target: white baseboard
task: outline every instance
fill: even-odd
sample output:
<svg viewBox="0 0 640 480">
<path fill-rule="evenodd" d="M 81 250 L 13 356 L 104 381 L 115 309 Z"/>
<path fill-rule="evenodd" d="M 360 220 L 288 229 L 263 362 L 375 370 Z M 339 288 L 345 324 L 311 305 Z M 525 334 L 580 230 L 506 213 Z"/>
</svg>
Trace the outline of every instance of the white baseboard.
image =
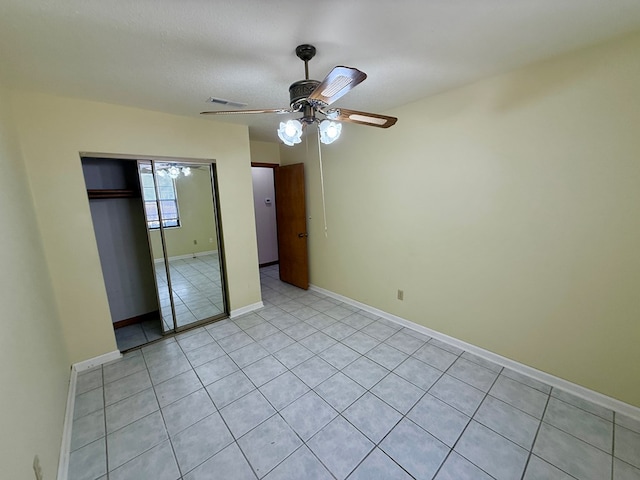
<svg viewBox="0 0 640 480">
<path fill-rule="evenodd" d="M 73 364 L 72 367 L 78 373 L 92 368 L 99 365 L 118 359 L 122 357 L 120 351 L 116 350 L 90 359 Z"/>
<path fill-rule="evenodd" d="M 264 308 L 264 305 L 262 301 L 253 304 L 242 307 L 231 311 L 229 317 L 233 318 Z"/>
<path fill-rule="evenodd" d="M 60 457 L 58 467 L 57 480 L 67 480 L 68 474 L 74 411 L 75 405 L 76 388 L 78 373 L 85 371 L 113 360 L 121 358 L 122 354 L 118 351 L 113 351 L 72 365 L 71 369 L 66 408 L 61 445 Z"/>
<path fill-rule="evenodd" d="M 63 427 L 60 455 L 58 467 L 57 480 L 67 480 L 69 464 L 71 442 L 72 436 L 73 416 L 75 405 L 75 398 L 77 379 L 77 370 L 71 367 L 70 372 L 70 377 L 65 416 Z"/>
<path fill-rule="evenodd" d="M 309 289 L 330 297 L 401 325 L 405 327 L 439 340 L 520 373 L 558 389 L 566 391 L 603 407 L 628 416 L 640 420 L 640 408 L 547 373 L 455 338 L 415 323 L 403 318 L 314 285 L 310 285 Z"/>
<path fill-rule="evenodd" d="M 169 257 L 168 258 L 169 261 L 198 257 L 210 255 L 217 255 L 219 250 L 212 250 L 210 251 L 206 251 L 195 253 L 181 255 Z M 158 259 L 154 259 L 154 263 L 163 263 L 165 258 L 160 258 Z"/>
</svg>

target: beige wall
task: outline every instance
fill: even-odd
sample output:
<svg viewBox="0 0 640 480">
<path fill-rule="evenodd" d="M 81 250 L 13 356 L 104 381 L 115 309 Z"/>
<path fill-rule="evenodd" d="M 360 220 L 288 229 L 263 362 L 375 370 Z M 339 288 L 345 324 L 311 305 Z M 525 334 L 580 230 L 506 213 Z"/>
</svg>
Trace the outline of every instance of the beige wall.
<svg viewBox="0 0 640 480">
<path fill-rule="evenodd" d="M 315 147 L 304 144 L 293 150 L 281 147 L 283 165 L 305 157 L 305 147 L 311 152 L 307 165 L 311 276 L 312 283 L 639 407 L 640 403 L 640 97 L 640 34 L 565 56 L 414 103 L 388 113 L 399 117 L 398 124 L 387 131 L 346 124 L 341 139 L 323 150 L 329 238 L 322 236 L 322 215 Z M 396 289 L 404 289 L 404 302 L 396 300 Z"/>
<path fill-rule="evenodd" d="M 175 180 L 177 200 L 179 205 L 180 227 L 176 228 L 168 228 L 164 230 L 166 242 L 167 255 L 171 257 L 194 254 L 218 249 L 216 237 L 215 221 L 211 177 L 210 170 L 202 168 L 192 168 L 190 177 L 181 176 Z M 162 247 L 159 230 L 153 230 L 151 234 L 152 246 L 154 258 L 162 258 Z"/>
<path fill-rule="evenodd" d="M 280 164 L 280 153 L 279 144 L 275 140 L 272 142 L 252 141 L 250 142 L 251 160 L 252 162 L 263 163 L 269 163 Z M 274 136 L 277 141 L 277 137 L 275 134 L 275 126 L 274 128 Z"/>
<path fill-rule="evenodd" d="M 215 160 L 218 168 L 220 200 L 231 310 L 260 301 L 260 292 L 252 197 L 248 131 L 246 127 L 219 123 L 200 118 L 182 117 L 119 106 L 39 94 L 17 92 L 12 96 L 21 146 L 35 202 L 36 212 L 57 301 L 64 335 L 72 363 L 117 349 L 116 348 L 78 152 L 89 152 L 143 156 L 158 156 Z"/>
<path fill-rule="evenodd" d="M 0 163 L 2 170 L 0 177 L 0 263 L 0 304 L 2 308 L 2 333 L 0 337 L 0 430 L 0 477 L 10 479 L 34 478 L 32 466 L 34 455 L 39 455 L 45 478 L 53 480 L 56 476 L 70 369 L 56 306 L 29 185 L 10 111 L 8 93 L 0 87 Z"/>
</svg>

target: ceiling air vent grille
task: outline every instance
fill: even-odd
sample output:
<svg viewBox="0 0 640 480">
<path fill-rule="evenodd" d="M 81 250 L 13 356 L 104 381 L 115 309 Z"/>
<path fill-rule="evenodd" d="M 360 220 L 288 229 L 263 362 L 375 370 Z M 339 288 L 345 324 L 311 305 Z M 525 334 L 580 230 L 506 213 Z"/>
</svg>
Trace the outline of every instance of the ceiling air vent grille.
<svg viewBox="0 0 640 480">
<path fill-rule="evenodd" d="M 207 102 L 217 104 L 233 107 L 238 108 L 246 107 L 247 105 L 246 103 L 238 102 L 233 101 L 225 99 L 213 97 L 209 97 L 207 101 Z"/>
</svg>

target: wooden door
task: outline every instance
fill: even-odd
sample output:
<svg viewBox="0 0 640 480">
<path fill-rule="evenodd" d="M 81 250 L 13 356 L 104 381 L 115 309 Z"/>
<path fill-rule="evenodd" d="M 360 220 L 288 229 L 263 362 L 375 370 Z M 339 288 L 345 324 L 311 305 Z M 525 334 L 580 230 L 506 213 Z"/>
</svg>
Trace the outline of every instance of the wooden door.
<svg viewBox="0 0 640 480">
<path fill-rule="evenodd" d="M 309 284 L 308 275 L 308 262 L 304 176 L 304 165 L 301 163 L 275 168 L 275 184 L 276 212 L 278 236 L 279 270 L 281 280 L 306 290 Z"/>
</svg>

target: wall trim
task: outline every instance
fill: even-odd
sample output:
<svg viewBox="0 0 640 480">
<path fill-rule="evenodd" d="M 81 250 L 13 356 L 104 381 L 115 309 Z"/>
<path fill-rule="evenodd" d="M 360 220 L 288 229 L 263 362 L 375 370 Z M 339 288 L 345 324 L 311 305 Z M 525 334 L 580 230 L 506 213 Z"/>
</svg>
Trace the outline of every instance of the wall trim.
<svg viewBox="0 0 640 480">
<path fill-rule="evenodd" d="M 68 393 L 63 430 L 59 462 L 58 467 L 57 480 L 67 480 L 69 464 L 72 433 L 73 419 L 78 373 L 82 372 L 111 361 L 116 360 L 122 357 L 121 352 L 116 350 L 90 359 L 73 364 L 71 369 Z"/>
<path fill-rule="evenodd" d="M 229 317 L 232 319 L 245 314 L 246 314 L 265 307 L 262 301 L 232 310 L 231 311 Z"/>
<path fill-rule="evenodd" d="M 194 253 L 168 257 L 168 261 L 186 259 L 209 255 L 217 255 L 219 250 L 214 250 L 206 251 Z M 160 258 L 158 259 L 154 259 L 154 263 L 163 263 L 165 258 Z"/>
<path fill-rule="evenodd" d="M 317 286 L 310 283 L 309 289 L 335 299 L 396 323 L 415 331 L 437 339 L 483 358 L 547 384 L 555 388 L 566 391 L 603 407 L 628 416 L 640 420 L 640 408 L 563 379 L 508 358 L 418 324 L 411 321 Z"/>
<path fill-rule="evenodd" d="M 116 360 L 122 357 L 121 351 L 116 350 L 99 356 L 91 358 L 87 360 L 76 363 L 72 365 L 72 369 L 79 373 L 81 372 L 114 360 Z"/>
<path fill-rule="evenodd" d="M 275 260 L 275 261 L 268 262 L 260 264 L 259 263 L 259 268 L 262 268 L 270 266 L 279 264 L 279 260 Z"/>
<path fill-rule="evenodd" d="M 160 310 L 154 310 L 156 311 L 149 312 L 113 322 L 114 329 L 122 328 L 128 326 L 137 324 L 145 321 L 152 320 L 156 320 L 160 321 Z"/>
<path fill-rule="evenodd" d="M 58 467 L 57 480 L 67 480 L 68 476 L 68 472 L 70 455 L 70 451 L 72 435 L 73 416 L 75 405 L 75 397 L 77 381 L 77 370 L 71 367 L 67 401 L 60 450 L 60 455 Z"/>
</svg>

